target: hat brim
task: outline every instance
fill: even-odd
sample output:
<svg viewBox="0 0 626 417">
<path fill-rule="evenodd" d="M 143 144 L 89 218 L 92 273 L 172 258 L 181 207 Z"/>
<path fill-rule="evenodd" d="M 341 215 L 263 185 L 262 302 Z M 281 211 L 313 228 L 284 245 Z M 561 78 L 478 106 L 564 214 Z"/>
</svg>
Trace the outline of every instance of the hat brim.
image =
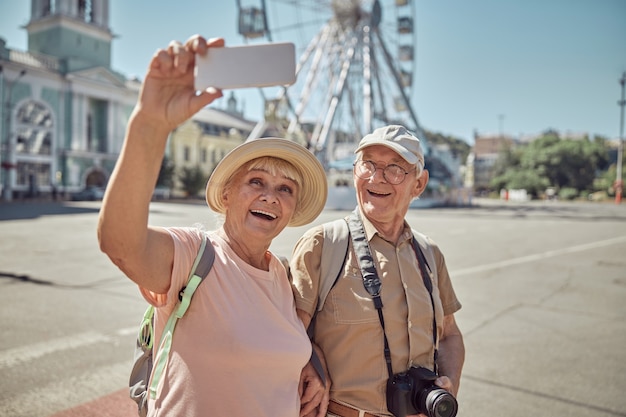
<svg viewBox="0 0 626 417">
<path fill-rule="evenodd" d="M 241 166 L 254 159 L 268 156 L 282 159 L 292 164 L 300 173 L 303 180 L 299 192 L 299 202 L 297 210 L 287 226 L 300 226 L 310 223 L 320 214 L 324 207 L 327 199 L 328 189 L 326 174 L 321 164 L 315 156 L 304 147 L 290 140 L 278 138 L 260 138 L 245 142 L 228 153 L 218 164 L 209 178 L 206 188 L 206 201 L 210 208 L 216 212 L 224 214 L 227 210 L 223 200 L 223 190 L 226 183 Z"/>
</svg>

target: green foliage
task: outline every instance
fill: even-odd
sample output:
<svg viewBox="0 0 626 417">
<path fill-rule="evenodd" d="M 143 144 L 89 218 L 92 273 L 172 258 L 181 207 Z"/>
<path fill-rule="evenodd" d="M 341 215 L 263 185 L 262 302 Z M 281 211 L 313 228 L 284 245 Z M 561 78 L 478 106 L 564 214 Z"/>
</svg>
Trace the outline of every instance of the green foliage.
<svg viewBox="0 0 626 417">
<path fill-rule="evenodd" d="M 577 196 L 581 191 L 594 189 L 594 185 L 599 173 L 606 169 L 608 165 L 608 148 L 605 140 L 601 138 L 587 139 L 561 139 L 554 131 L 546 131 L 543 137 L 515 150 L 506 149 L 502 151 L 495 165 L 495 177 L 492 182 L 493 187 L 513 189 L 523 188 L 533 195 L 538 197 L 549 185 L 563 191 L 565 199 L 572 195 Z"/>
<path fill-rule="evenodd" d="M 164 156 L 160 169 L 158 178 L 157 179 L 157 187 L 166 187 L 169 189 L 171 189 L 173 185 L 175 171 L 175 167 L 173 163 L 169 159 L 167 156 Z"/>
<path fill-rule="evenodd" d="M 516 168 L 508 170 L 503 174 L 493 179 L 491 183 L 492 188 L 498 190 L 503 188 L 510 189 L 525 189 L 528 194 L 536 198 L 548 187 L 550 186 L 548 179 L 542 176 L 537 172 L 532 170 L 527 170 Z"/>
<path fill-rule="evenodd" d="M 512 167 L 516 167 L 520 166 L 521 157 L 522 153 L 520 149 L 515 149 L 510 146 L 505 146 L 500 152 L 494 166 L 494 176 L 498 177 L 503 175 Z M 501 184 L 497 189 L 503 188 L 504 184 Z"/>
<path fill-rule="evenodd" d="M 181 181 L 182 187 L 186 194 L 190 197 L 194 197 L 198 195 L 200 191 L 205 189 L 207 175 L 201 170 L 199 166 L 196 166 L 192 168 L 183 167 L 177 178 Z"/>
<path fill-rule="evenodd" d="M 617 178 L 617 164 L 615 163 L 610 165 L 610 167 L 598 177 L 594 183 L 594 190 L 601 191 L 605 191 L 611 196 L 615 196 L 615 190 L 614 186 Z M 626 164 L 623 160 L 622 175 L 622 179 L 623 183 L 626 183 Z"/>
<path fill-rule="evenodd" d="M 427 130 L 424 130 L 425 137 L 425 141 L 429 144 L 435 145 L 439 144 L 443 144 L 448 145 L 453 156 L 459 159 L 464 164 L 471 150 L 471 146 L 465 141 L 461 139 L 451 136 L 447 136 L 440 133 L 431 132 Z"/>
<path fill-rule="evenodd" d="M 561 188 L 558 194 L 560 199 L 565 200 L 573 200 L 579 196 L 579 192 L 576 188 L 568 187 L 563 187 L 565 188 Z"/>
</svg>

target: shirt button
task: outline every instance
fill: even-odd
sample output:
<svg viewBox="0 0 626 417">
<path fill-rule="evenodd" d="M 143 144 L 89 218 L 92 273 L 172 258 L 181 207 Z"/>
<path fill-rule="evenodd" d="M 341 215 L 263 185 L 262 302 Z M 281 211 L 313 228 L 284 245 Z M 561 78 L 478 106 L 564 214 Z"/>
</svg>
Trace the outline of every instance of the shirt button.
<svg viewBox="0 0 626 417">
<path fill-rule="evenodd" d="M 408 327 L 411 328 L 412 328 L 412 322 L 410 321 L 408 321 Z"/>
</svg>

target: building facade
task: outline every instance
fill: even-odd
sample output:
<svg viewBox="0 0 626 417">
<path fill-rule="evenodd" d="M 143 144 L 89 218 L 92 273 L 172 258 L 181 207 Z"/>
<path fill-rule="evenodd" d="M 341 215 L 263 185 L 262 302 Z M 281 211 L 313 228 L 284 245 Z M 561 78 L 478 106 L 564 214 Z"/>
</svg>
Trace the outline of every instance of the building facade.
<svg viewBox="0 0 626 417">
<path fill-rule="evenodd" d="M 241 113 L 234 110 L 235 101 L 234 96 L 230 96 L 228 109 L 224 110 L 213 108 L 203 108 L 190 119 L 182 124 L 171 133 L 166 152 L 168 158 L 175 168 L 175 175 L 172 193 L 173 197 L 194 197 L 187 194 L 180 180 L 180 175 L 184 169 L 199 169 L 207 179 L 218 163 L 227 153 L 246 140 L 256 125 L 254 122 L 244 119 Z M 204 188 L 200 193 L 204 195 Z"/>
<path fill-rule="evenodd" d="M 109 0 L 31 0 L 31 17 L 25 27 L 28 39 L 27 51 L 13 50 L 0 37 L 0 187 L 4 201 L 58 193 L 71 194 L 90 186 L 105 187 L 121 150 L 128 121 L 139 94 L 141 81 L 129 78 L 111 68 L 111 44 L 114 36 L 109 25 Z M 226 153 L 246 139 L 254 127 L 254 123 L 243 118 L 232 93 L 224 110 L 204 109 L 173 132 L 166 151 L 177 172 L 186 167 L 198 165 L 207 176 Z M 173 194 L 181 194 L 180 183 L 175 180 Z"/>
<path fill-rule="evenodd" d="M 505 135 L 479 135 L 475 132 L 474 139 L 474 146 L 466 162 L 467 168 L 465 172 L 464 185 L 473 189 L 476 193 L 481 194 L 500 190 L 491 190 L 491 181 L 494 177 L 494 168 L 500 153 L 505 149 L 513 147 L 516 143 L 513 138 Z"/>
<path fill-rule="evenodd" d="M 140 83 L 114 71 L 110 66 L 112 33 L 108 21 L 109 0 L 31 0 L 31 19 L 25 27 L 28 38 L 28 51 L 9 49 L 4 41 L 0 39 L 0 82 L 2 158 L 1 182 L 3 200 L 48 193 L 54 190 L 70 193 L 90 185 L 105 186 L 121 148 L 128 119 L 138 96 Z"/>
</svg>

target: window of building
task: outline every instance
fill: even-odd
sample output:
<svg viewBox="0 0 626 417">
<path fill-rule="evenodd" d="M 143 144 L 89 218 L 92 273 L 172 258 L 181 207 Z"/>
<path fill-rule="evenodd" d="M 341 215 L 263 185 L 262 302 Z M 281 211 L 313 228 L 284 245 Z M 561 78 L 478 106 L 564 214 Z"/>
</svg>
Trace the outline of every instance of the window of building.
<svg viewBox="0 0 626 417">
<path fill-rule="evenodd" d="M 20 106 L 17 112 L 16 123 L 16 154 L 41 155 L 51 155 L 52 151 L 52 117 L 51 113 L 43 104 L 33 101 L 30 101 Z"/>
<path fill-rule="evenodd" d="M 92 1 L 88 0 L 78 0 L 78 13 L 80 18 L 87 22 L 92 22 L 93 20 L 93 12 Z"/>
<path fill-rule="evenodd" d="M 89 108 L 87 118 L 87 150 L 94 152 L 107 152 L 108 144 L 107 140 L 108 136 L 108 108 L 109 106 L 108 101 L 90 98 L 88 104 Z"/>
<path fill-rule="evenodd" d="M 40 186 L 48 186 L 52 181 L 51 165 L 53 150 L 53 121 L 51 112 L 44 104 L 30 100 L 19 106 L 17 110 L 15 122 L 15 150 L 17 158 L 16 181 L 17 185 L 27 187 L 29 193 L 36 194 Z"/>
<path fill-rule="evenodd" d="M 52 5 L 50 0 L 44 0 L 42 6 L 42 14 L 43 16 L 47 16 L 53 14 L 54 10 L 53 9 L 54 3 L 52 3 Z"/>
<path fill-rule="evenodd" d="M 47 186 L 52 183 L 52 179 L 50 169 L 50 164 L 44 162 L 40 163 L 28 162 L 17 162 L 17 184 L 21 186 L 27 186 L 30 193 L 35 195 L 40 186 Z"/>
</svg>

